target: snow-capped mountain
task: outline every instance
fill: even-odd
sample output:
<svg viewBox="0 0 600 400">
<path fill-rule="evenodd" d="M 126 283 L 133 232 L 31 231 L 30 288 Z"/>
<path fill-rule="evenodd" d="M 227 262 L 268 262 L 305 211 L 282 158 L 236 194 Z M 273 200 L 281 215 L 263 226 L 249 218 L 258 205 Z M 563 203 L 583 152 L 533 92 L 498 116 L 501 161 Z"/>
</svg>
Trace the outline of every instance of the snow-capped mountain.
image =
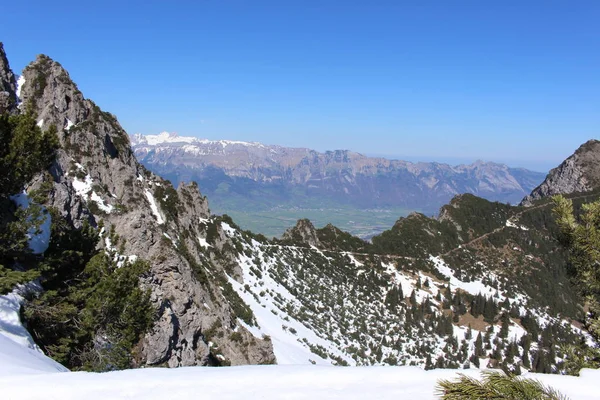
<svg viewBox="0 0 600 400">
<path fill-rule="evenodd" d="M 158 135 L 133 135 L 130 139 L 135 153 L 142 163 L 151 170 L 176 182 L 193 180 L 197 182 L 209 198 L 226 212 L 226 207 L 221 207 L 221 201 L 232 203 L 232 197 L 239 198 L 246 208 L 266 207 L 266 198 L 277 200 L 278 204 L 329 204 L 348 205 L 365 208 L 398 207 L 433 212 L 457 194 L 470 193 L 492 200 L 515 203 L 531 191 L 543 179 L 544 174 L 495 163 L 479 161 L 469 165 L 454 166 L 437 163 L 415 163 L 371 157 L 345 150 L 330 151 L 323 153 L 304 148 L 291 148 L 254 143 L 222 140 L 211 141 L 164 132 Z M 258 198 L 255 193 L 264 193 Z"/>
</svg>

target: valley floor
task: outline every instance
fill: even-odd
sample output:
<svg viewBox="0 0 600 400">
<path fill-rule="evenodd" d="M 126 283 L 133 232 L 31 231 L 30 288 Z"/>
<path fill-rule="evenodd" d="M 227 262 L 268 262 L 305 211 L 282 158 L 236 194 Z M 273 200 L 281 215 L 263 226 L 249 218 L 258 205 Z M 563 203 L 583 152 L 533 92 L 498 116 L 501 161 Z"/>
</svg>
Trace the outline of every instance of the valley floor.
<svg viewBox="0 0 600 400">
<path fill-rule="evenodd" d="M 242 210 L 229 207 L 219 208 L 217 203 L 212 211 L 218 214 L 228 214 L 240 227 L 255 233 L 260 233 L 268 237 L 280 237 L 288 229 L 294 226 L 299 218 L 307 218 L 317 227 L 322 227 L 330 223 L 340 229 L 360 238 L 367 239 L 388 229 L 401 217 L 407 216 L 412 210 L 399 208 L 387 209 L 359 209 L 350 207 L 340 208 L 276 208 L 262 211 L 256 210 Z"/>
</svg>

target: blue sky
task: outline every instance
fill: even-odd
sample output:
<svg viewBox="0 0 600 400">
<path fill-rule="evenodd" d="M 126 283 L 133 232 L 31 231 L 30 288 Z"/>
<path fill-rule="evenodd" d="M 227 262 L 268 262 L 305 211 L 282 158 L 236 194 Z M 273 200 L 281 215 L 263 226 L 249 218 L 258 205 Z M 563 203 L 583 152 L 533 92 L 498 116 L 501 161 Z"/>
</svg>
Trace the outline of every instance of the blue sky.
<svg viewBox="0 0 600 400">
<path fill-rule="evenodd" d="M 4 3 L 0 35 L 15 73 L 42 52 L 62 63 L 83 92 L 105 110 L 115 113 L 128 133 L 157 133 L 165 130 L 204 138 L 243 140 L 327 150 L 343 148 L 369 154 L 389 155 L 414 160 L 459 162 L 485 159 L 542 170 L 555 166 L 588 139 L 600 136 L 600 2 L 596 1 L 339 1 L 243 1 L 239 0 L 167 1 L 40 2 L 26 1 Z"/>
</svg>

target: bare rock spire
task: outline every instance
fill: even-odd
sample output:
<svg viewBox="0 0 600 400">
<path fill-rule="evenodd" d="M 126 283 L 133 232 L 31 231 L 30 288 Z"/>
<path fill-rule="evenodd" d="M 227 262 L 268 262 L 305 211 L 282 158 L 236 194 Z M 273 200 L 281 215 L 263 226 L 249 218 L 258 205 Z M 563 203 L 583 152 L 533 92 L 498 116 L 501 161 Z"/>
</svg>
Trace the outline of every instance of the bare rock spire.
<svg viewBox="0 0 600 400">
<path fill-rule="evenodd" d="M 16 87 L 16 79 L 14 74 L 10 68 L 2 42 L 0 42 L 0 113 L 9 112 L 13 112 L 16 108 L 17 104 Z"/>
</svg>

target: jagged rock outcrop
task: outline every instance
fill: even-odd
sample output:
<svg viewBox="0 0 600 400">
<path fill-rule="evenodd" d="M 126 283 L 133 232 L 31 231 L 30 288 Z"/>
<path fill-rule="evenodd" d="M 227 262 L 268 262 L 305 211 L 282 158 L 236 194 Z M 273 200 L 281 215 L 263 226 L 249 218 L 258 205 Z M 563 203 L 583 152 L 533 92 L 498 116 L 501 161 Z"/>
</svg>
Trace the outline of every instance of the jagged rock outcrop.
<svg viewBox="0 0 600 400">
<path fill-rule="evenodd" d="M 321 245 L 320 241 L 317 235 L 316 230 L 314 226 L 310 220 L 306 219 L 301 219 L 297 221 L 295 226 L 288 229 L 282 236 L 282 241 L 289 241 L 297 243 L 301 243 L 309 246 L 320 247 Z"/>
<path fill-rule="evenodd" d="M 15 76 L 10 68 L 9 63 L 4 50 L 3 44 L 0 41 L 0 113 L 8 112 L 12 112 L 16 109 L 17 101 L 16 91 L 17 89 Z"/>
<path fill-rule="evenodd" d="M 101 246 L 117 251 L 120 259 L 142 258 L 150 263 L 151 269 L 143 284 L 150 289 L 158 318 L 151 330 L 140 342 L 137 363 L 143 365 L 188 366 L 192 365 L 245 364 L 271 363 L 275 362 L 271 342 L 255 337 L 240 324 L 229 299 L 222 294 L 227 274 L 240 277 L 226 257 L 215 255 L 220 250 L 201 245 L 209 233 L 221 237 L 224 247 L 228 239 L 222 224 L 212 221 L 207 202 L 195 184 L 182 186 L 177 190 L 167 181 L 151 173 L 138 163 L 130 147 L 128 136 L 113 115 L 103 111 L 90 100 L 85 99 L 62 66 L 48 57 L 41 55 L 23 71 L 24 82 L 20 91 L 21 102 L 32 106 L 38 117 L 38 124 L 43 130 L 56 125 L 61 146 L 56 161 L 50 171 L 32 182 L 33 188 L 45 181 L 53 183 L 46 206 L 56 208 L 66 220 L 77 228 L 87 221 L 93 226 L 103 225 Z M 108 231 L 115 232 L 111 241 L 108 237 Z M 234 340 L 230 337 L 234 330 L 237 334 Z M 208 273 L 213 279 L 204 279 Z"/>
<path fill-rule="evenodd" d="M 600 141 L 596 140 L 590 140 L 578 148 L 573 155 L 570 156 L 557 167 L 551 170 L 544 181 L 532 191 L 532 193 L 524 198 L 521 204 L 527 206 L 540 199 L 558 194 L 565 194 L 590 191 L 600 187 L 600 169 L 597 168 L 600 163 Z"/>
</svg>

